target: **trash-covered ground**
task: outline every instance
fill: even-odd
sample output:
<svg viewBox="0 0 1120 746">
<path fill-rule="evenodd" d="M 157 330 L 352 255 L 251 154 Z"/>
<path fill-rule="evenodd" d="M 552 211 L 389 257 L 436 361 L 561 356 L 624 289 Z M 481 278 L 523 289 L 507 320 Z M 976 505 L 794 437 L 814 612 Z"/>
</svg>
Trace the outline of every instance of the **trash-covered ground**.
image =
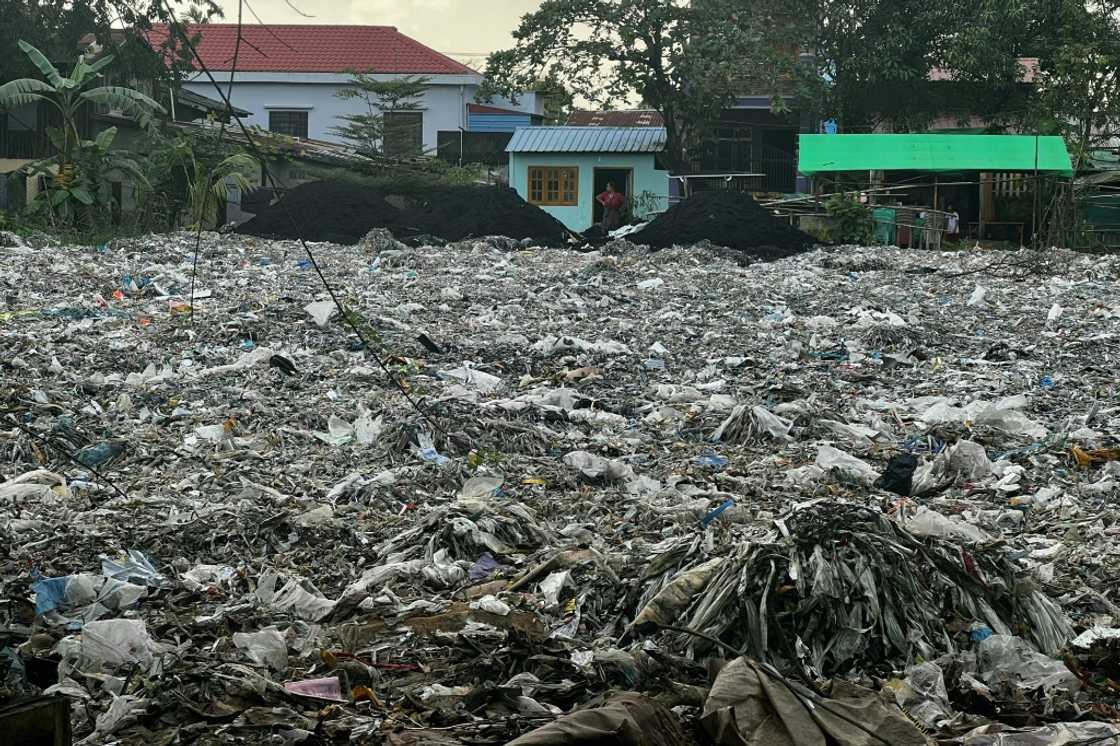
<svg viewBox="0 0 1120 746">
<path fill-rule="evenodd" d="M 596 252 L 520 249 L 506 239 L 407 249 L 382 233 L 356 246 L 313 245 L 347 312 L 335 308 L 299 245 L 237 236 L 205 237 L 190 316 L 192 235 L 177 234 L 91 247 L 0 248 L 0 402 L 0 698 L 55 692 L 72 698 L 76 742 L 88 744 L 853 744 L 962 743 L 970 746 L 1119 743 L 1120 641 L 1118 578 L 1120 259 L 1063 253 L 932 253 L 846 246 L 748 266 L 708 245 L 648 252 L 619 240 Z M 380 355 L 400 389 L 357 338 L 354 326 Z"/>
</svg>

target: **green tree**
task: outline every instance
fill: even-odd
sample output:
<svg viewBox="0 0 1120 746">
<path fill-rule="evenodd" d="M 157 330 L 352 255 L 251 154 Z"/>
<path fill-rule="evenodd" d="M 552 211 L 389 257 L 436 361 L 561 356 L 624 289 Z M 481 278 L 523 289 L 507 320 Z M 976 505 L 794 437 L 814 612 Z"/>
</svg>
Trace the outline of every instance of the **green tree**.
<svg viewBox="0 0 1120 746">
<path fill-rule="evenodd" d="M 1076 167 L 1081 165 L 1093 149 L 1107 146 L 1120 131 L 1120 23 L 1117 18 L 1120 2 L 1111 1 L 1082 4 L 1068 3 L 1063 21 L 1050 29 L 1048 42 L 1040 57 L 1040 73 L 1037 81 L 1038 95 L 1033 101 L 1031 124 L 1036 132 L 1061 134 L 1065 138 Z"/>
<path fill-rule="evenodd" d="M 0 70 L 0 83 L 37 74 L 36 68 L 26 56 L 16 53 L 18 42 L 24 40 L 41 50 L 50 60 L 69 60 L 79 51 L 80 41 L 90 33 L 103 29 L 108 33 L 111 9 L 101 2 L 86 0 L 0 0 Z"/>
<path fill-rule="evenodd" d="M 190 54 L 179 36 L 174 35 L 161 44 L 159 50 L 153 50 L 146 38 L 154 23 L 165 23 L 175 20 L 175 6 L 182 4 L 180 0 L 5 0 L 0 0 L 0 65 L 0 83 L 35 75 L 37 70 L 24 55 L 13 53 L 21 39 L 40 50 L 52 62 L 69 61 L 92 36 L 103 50 L 115 55 L 120 69 L 128 71 L 130 78 L 158 83 L 152 90 L 165 89 L 192 68 Z M 214 0 L 196 0 L 192 2 L 207 19 L 221 15 L 221 10 Z M 121 33 L 121 27 L 130 29 L 132 33 Z"/>
<path fill-rule="evenodd" d="M 65 209 L 73 201 L 89 207 L 97 199 L 102 175 L 111 171 L 126 171 L 142 179 L 139 168 L 127 155 L 112 151 L 111 147 L 117 128 L 106 129 L 93 140 L 83 140 L 78 126 L 80 110 L 90 105 L 106 105 L 134 118 L 142 128 L 152 128 L 155 115 L 164 112 L 160 105 L 145 95 L 132 89 L 115 86 L 95 86 L 99 73 L 114 61 L 113 55 L 105 55 L 92 64 L 86 63 L 84 55 L 79 55 L 70 75 L 65 76 L 36 48 L 21 39 L 19 46 L 45 79 L 21 78 L 0 85 L 0 110 L 42 103 L 52 106 L 60 114 L 61 126 L 48 128 L 47 132 L 56 154 L 33 165 L 38 168 L 58 167 L 46 196 L 51 207 Z"/>
<path fill-rule="evenodd" d="M 767 49 L 797 49 L 804 54 L 794 73 L 794 88 L 801 105 L 815 120 L 835 119 L 845 132 L 866 131 L 889 121 L 899 129 L 920 128 L 938 114 L 926 86 L 930 71 L 941 64 L 944 39 L 955 27 L 952 3 L 929 3 L 908 0 L 759 0 L 759 4 L 783 22 L 769 27 Z"/>
<path fill-rule="evenodd" d="M 191 211 L 192 229 L 205 228 L 214 226 L 218 218 L 221 207 L 227 202 L 230 182 L 243 194 L 253 188 L 248 178 L 256 172 L 258 162 L 246 153 L 234 153 L 208 170 L 187 151 L 185 165 L 188 178 Z"/>
<path fill-rule="evenodd" d="M 211 22 L 214 17 L 220 18 L 224 15 L 221 10 L 213 7 L 199 6 L 192 3 L 185 12 L 181 14 L 181 21 L 185 24 L 206 24 Z"/>
<path fill-rule="evenodd" d="M 543 99 L 543 117 L 545 125 L 562 125 L 566 123 L 574 102 L 574 97 L 561 82 L 554 77 L 550 77 L 538 81 L 527 89 Z"/>
<path fill-rule="evenodd" d="M 762 13 L 782 14 L 783 22 L 770 27 L 767 49 L 793 45 L 806 53 L 797 75 L 800 104 L 816 119 L 836 118 L 844 132 L 861 132 L 887 125 L 895 131 L 921 131 L 940 116 L 979 117 L 993 130 L 1034 129 L 1043 115 L 1037 103 L 1049 87 L 1049 109 L 1065 110 L 1068 124 L 1070 106 L 1080 107 L 1079 122 L 1086 123 L 1085 108 L 1095 98 L 1098 109 L 1107 110 L 1108 77 L 1098 78 L 1114 57 L 1115 17 L 1120 4 L 1117 0 L 948 0 L 937 4 L 913 0 L 756 0 L 751 4 Z M 1019 61 L 1023 57 L 1039 57 L 1043 81 L 1035 94 Z M 929 80 L 931 70 L 940 69 L 952 78 L 951 82 Z"/>
<path fill-rule="evenodd" d="M 335 93 L 338 98 L 359 100 L 366 106 L 366 112 L 338 116 L 344 123 L 331 129 L 333 133 L 350 144 L 361 153 L 369 155 L 418 155 L 422 147 L 422 139 L 417 144 L 414 114 L 421 109 L 421 99 L 430 83 L 431 78 L 420 76 L 407 76 L 403 78 L 388 80 L 377 79 L 374 74 L 354 72 L 351 77 L 350 86 Z"/>
<path fill-rule="evenodd" d="M 688 146 L 700 143 L 719 114 L 748 84 L 757 91 L 759 86 L 776 97 L 782 70 L 797 58 L 764 50 L 765 29 L 774 19 L 739 0 L 544 0 L 537 11 L 524 15 L 513 34 L 515 46 L 489 56 L 483 95 L 499 94 L 513 98 L 544 78 L 559 81 L 569 92 L 596 106 L 631 104 L 638 100 L 661 113 L 667 132 L 666 158 L 673 171 L 686 171 Z"/>
</svg>

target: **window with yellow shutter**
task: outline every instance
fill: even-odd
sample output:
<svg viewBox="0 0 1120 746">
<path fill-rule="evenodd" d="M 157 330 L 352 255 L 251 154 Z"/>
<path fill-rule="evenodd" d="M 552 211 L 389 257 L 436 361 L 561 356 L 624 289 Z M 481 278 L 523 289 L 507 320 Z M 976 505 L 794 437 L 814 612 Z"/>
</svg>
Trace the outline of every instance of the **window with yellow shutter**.
<svg viewBox="0 0 1120 746">
<path fill-rule="evenodd" d="M 579 201 L 579 167 L 542 167 L 528 167 L 528 201 L 533 204 L 549 206 L 577 206 Z"/>
</svg>

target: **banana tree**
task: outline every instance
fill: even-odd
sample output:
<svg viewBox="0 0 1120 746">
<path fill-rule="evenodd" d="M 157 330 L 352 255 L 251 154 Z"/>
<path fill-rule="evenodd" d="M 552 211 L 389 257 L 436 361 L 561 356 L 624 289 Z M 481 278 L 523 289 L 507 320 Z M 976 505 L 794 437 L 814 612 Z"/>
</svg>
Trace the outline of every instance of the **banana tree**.
<svg viewBox="0 0 1120 746">
<path fill-rule="evenodd" d="M 53 209 L 64 209 L 76 202 L 90 208 L 98 199 L 105 177 L 115 174 L 129 177 L 139 186 L 147 188 L 151 186 L 141 167 L 128 151 L 114 150 L 112 146 L 118 131 L 115 126 L 100 132 L 94 140 L 82 140 L 76 153 L 75 176 L 64 184 L 56 183 L 50 192 L 46 204 Z M 33 168 L 40 173 L 49 174 L 51 166 L 58 164 L 57 156 L 37 161 Z"/>
<path fill-rule="evenodd" d="M 188 198 L 192 228 L 213 226 L 217 221 L 220 207 L 227 201 L 229 188 L 231 184 L 243 193 L 251 189 L 253 185 L 249 178 L 254 175 L 259 164 L 256 159 L 244 153 L 235 153 L 212 165 L 197 156 L 189 139 L 181 138 L 175 145 L 186 175 L 188 188 Z"/>
<path fill-rule="evenodd" d="M 151 129 L 155 123 L 155 116 L 165 111 L 156 101 L 136 90 L 118 86 L 91 86 L 98 81 L 98 74 L 114 61 L 113 55 L 107 55 L 89 65 L 80 54 L 70 75 L 65 77 L 37 48 L 20 39 L 19 47 L 43 75 L 45 79 L 23 78 L 0 85 L 0 110 L 45 102 L 54 107 L 61 116 L 61 127 L 47 128 L 47 134 L 56 151 L 55 155 L 34 165 L 42 167 L 57 165 L 57 169 L 50 201 L 61 204 L 72 198 L 84 204 L 91 204 L 96 195 L 83 188 L 82 182 L 89 182 L 92 174 L 81 174 L 82 163 L 89 165 L 91 160 L 102 165 L 116 132 L 115 128 L 102 132 L 96 140 L 83 140 L 78 129 L 78 116 L 82 108 L 88 105 L 106 105 L 134 118 L 143 129 Z M 115 170 L 130 170 L 127 163 Z"/>
</svg>

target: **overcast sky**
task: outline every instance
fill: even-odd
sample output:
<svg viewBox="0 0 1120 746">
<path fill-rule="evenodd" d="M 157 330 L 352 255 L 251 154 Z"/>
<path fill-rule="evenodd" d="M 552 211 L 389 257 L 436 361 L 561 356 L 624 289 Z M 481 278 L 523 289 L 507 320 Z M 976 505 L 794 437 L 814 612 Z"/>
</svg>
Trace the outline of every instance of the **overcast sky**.
<svg viewBox="0 0 1120 746">
<path fill-rule="evenodd" d="M 540 0 L 248 0 L 248 4 L 263 23 L 287 23 L 389 25 L 435 49 L 465 62 L 482 63 L 490 52 L 507 47 L 512 43 L 510 34 L 523 14 L 537 8 Z M 218 0 L 225 12 L 224 22 L 236 22 L 238 0 Z M 257 23 L 246 9 L 244 23 Z M 297 9 L 313 18 L 302 17 Z"/>
</svg>

